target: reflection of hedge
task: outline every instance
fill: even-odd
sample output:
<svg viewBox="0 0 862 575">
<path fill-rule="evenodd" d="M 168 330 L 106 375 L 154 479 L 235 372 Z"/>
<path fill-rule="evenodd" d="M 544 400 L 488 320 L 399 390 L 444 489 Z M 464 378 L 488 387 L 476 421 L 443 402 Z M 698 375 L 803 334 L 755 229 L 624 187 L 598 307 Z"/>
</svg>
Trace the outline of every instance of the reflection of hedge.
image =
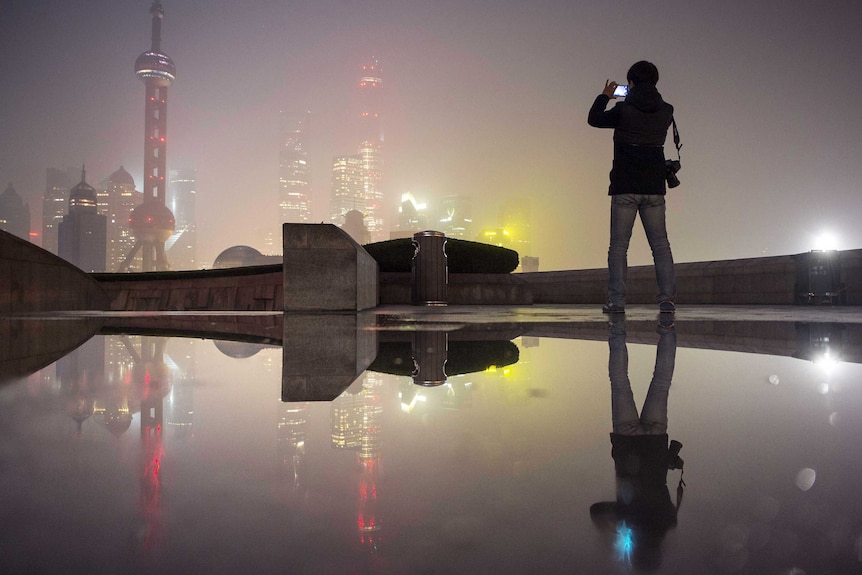
<svg viewBox="0 0 862 575">
<path fill-rule="evenodd" d="M 452 238 L 447 238 L 446 249 L 448 270 L 453 273 L 509 273 L 516 269 L 519 263 L 518 253 L 510 249 L 482 243 Z M 414 249 L 410 237 L 373 243 L 362 246 L 377 262 L 381 272 L 411 272 Z"/>
<path fill-rule="evenodd" d="M 519 358 L 519 351 L 517 346 L 510 341 L 449 341 L 445 373 L 450 376 L 483 371 L 492 366 L 500 367 L 516 363 Z M 402 376 L 411 376 L 413 367 L 411 346 L 411 342 L 381 342 L 377 357 L 367 369 L 372 371 Z"/>
</svg>

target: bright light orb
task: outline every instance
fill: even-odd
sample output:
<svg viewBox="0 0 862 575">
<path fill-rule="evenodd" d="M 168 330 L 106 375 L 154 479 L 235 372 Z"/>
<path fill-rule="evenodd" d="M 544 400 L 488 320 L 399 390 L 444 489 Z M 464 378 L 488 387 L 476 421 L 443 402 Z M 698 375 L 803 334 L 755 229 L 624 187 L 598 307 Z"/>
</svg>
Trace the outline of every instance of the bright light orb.
<svg viewBox="0 0 862 575">
<path fill-rule="evenodd" d="M 838 238 L 831 232 L 826 231 L 822 233 L 814 239 L 814 245 L 813 249 L 826 251 L 838 249 Z"/>
<path fill-rule="evenodd" d="M 797 473 L 796 480 L 796 486 L 802 491 L 808 491 L 814 484 L 816 480 L 816 471 L 810 468 L 803 468 Z"/>
</svg>

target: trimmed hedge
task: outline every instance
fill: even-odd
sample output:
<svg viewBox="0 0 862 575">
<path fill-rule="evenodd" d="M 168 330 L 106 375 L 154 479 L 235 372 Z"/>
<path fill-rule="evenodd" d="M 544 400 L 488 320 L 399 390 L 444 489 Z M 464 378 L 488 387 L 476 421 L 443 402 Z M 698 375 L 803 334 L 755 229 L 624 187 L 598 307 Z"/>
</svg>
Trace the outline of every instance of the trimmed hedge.
<svg viewBox="0 0 862 575">
<path fill-rule="evenodd" d="M 518 267 L 519 257 L 517 252 L 510 249 L 483 243 L 451 238 L 447 238 L 446 248 L 448 270 L 452 273 L 510 273 Z M 378 262 L 380 272 L 411 272 L 414 249 L 411 238 L 402 238 L 363 245 L 364 249 Z"/>
</svg>

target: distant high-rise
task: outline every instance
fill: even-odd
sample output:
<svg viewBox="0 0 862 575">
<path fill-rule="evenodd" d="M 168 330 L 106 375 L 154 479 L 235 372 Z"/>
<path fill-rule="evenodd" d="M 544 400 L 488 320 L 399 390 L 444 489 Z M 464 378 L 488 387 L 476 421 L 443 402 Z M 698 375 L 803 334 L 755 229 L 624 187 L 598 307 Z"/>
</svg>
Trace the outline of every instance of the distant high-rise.
<svg viewBox="0 0 862 575">
<path fill-rule="evenodd" d="M 464 239 L 473 239 L 472 201 L 469 197 L 461 195 L 449 195 L 443 197 L 439 203 L 439 208 L 437 221 L 432 228 L 443 232 L 449 237 Z"/>
<path fill-rule="evenodd" d="M 136 190 L 134 180 L 130 174 L 122 166 L 108 178 L 105 185 L 104 200 L 99 204 L 100 213 L 106 216 L 108 228 L 107 234 L 108 246 L 107 270 L 111 272 L 118 271 L 126 256 L 134 246 L 134 239 L 129 222 L 131 213 L 136 206 L 141 203 L 141 193 Z M 127 271 L 141 271 L 141 258 L 138 257 L 128 265 Z"/>
<path fill-rule="evenodd" d="M 168 88 L 175 79 L 176 68 L 172 59 L 161 51 L 161 22 L 164 16 L 164 10 L 159 0 L 155 0 L 150 8 L 151 20 L 151 49 L 142 53 L 136 60 L 135 67 L 137 77 L 145 83 L 145 117 L 143 202 L 134 209 L 130 217 L 130 224 L 136 242 L 122 264 L 120 271 L 125 271 L 139 249 L 143 251 L 143 271 L 158 271 L 170 269 L 164 245 L 174 232 L 175 222 L 173 214 L 165 204 L 166 192 L 167 104 Z"/>
<path fill-rule="evenodd" d="M 167 202 L 170 209 L 175 216 L 176 222 L 175 232 L 168 241 L 167 248 L 174 269 L 199 269 L 197 258 L 196 211 L 197 186 L 195 169 L 184 169 L 182 170 L 170 170 Z"/>
<path fill-rule="evenodd" d="M 77 175 L 77 168 L 68 168 L 64 170 L 48 167 L 46 175 L 46 191 L 42 201 L 42 238 L 41 247 L 55 254 L 58 254 L 58 234 L 59 224 L 62 220 L 67 208 L 69 191 L 76 181 Z"/>
<path fill-rule="evenodd" d="M 353 155 L 337 157 L 333 160 L 331 184 L 330 215 L 330 222 L 338 226 L 343 226 L 345 215 L 351 211 L 356 211 L 365 215 L 366 207 L 364 196 L 364 172 L 362 156 L 358 155 Z"/>
<path fill-rule="evenodd" d="M 380 91 L 382 87 L 381 69 L 377 59 L 373 58 L 371 62 L 363 66 L 359 85 L 361 106 L 360 115 L 360 140 L 359 151 L 363 164 L 363 195 L 365 206 L 364 210 L 366 226 L 370 232 L 372 241 L 385 241 L 386 207 L 383 186 L 383 134 L 381 120 L 381 110 Z"/>
<path fill-rule="evenodd" d="M 15 190 L 11 182 L 0 196 L 0 229 L 4 230 L 25 240 L 30 242 L 30 214 L 29 205 L 23 202 L 22 198 Z"/>
<path fill-rule="evenodd" d="M 107 245 L 107 221 L 105 216 L 98 213 L 96 190 L 86 182 L 86 172 L 82 169 L 81 182 L 70 190 L 68 208 L 68 212 L 59 224 L 58 245 L 58 255 L 69 262 L 86 272 L 105 272 Z"/>
<path fill-rule="evenodd" d="M 279 155 L 279 186 L 281 222 L 300 223 L 307 223 L 311 221 L 311 174 L 308 159 L 308 134 L 310 113 L 306 113 L 302 120 L 294 121 L 283 120 L 283 136 L 281 149 Z"/>
</svg>

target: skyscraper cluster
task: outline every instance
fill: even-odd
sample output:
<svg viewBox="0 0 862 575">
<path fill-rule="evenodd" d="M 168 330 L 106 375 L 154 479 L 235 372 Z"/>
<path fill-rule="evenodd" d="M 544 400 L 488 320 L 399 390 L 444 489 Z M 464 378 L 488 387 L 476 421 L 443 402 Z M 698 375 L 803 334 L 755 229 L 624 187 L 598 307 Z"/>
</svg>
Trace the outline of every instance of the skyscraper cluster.
<svg viewBox="0 0 862 575">
<path fill-rule="evenodd" d="M 282 118 L 283 141 L 279 155 L 279 195 L 281 222 L 302 223 L 307 223 L 311 221 L 311 175 L 308 157 L 308 134 L 310 118 L 308 111 L 300 120 Z"/>
</svg>

